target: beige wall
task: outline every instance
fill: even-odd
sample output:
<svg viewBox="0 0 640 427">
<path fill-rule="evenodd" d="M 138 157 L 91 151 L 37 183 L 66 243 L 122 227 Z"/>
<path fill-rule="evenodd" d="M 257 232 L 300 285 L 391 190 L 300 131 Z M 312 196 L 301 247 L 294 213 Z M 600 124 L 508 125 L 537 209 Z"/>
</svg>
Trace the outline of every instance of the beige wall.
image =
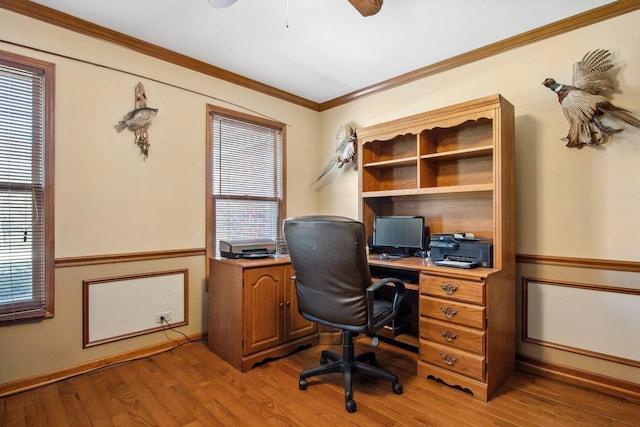
<svg viewBox="0 0 640 427">
<path fill-rule="evenodd" d="M 289 159 L 287 174 L 288 214 L 298 215 L 316 212 L 317 199 L 307 185 L 314 179 L 319 113 L 102 42 L 0 9 L 0 39 L 13 43 L 0 42 L 0 49 L 56 63 L 56 92 L 55 257 L 63 258 L 205 248 L 206 104 L 214 104 L 248 113 L 256 112 L 287 124 L 287 155 Z M 167 341 L 166 334 L 158 333 L 82 350 L 82 280 L 189 268 L 189 325 L 178 329 L 187 334 L 206 333 L 205 257 L 201 256 L 56 269 L 55 298 L 55 318 L 34 323 L 0 327 L 0 384 L 50 372 Z M 131 132 L 116 133 L 114 126 L 134 105 L 134 88 L 140 80 L 145 86 L 149 106 L 160 110 L 149 131 L 150 153 L 146 162 L 140 154 Z M 140 77 L 90 64 L 94 63 L 144 76 Z M 62 55 L 90 62 L 84 63 L 56 55 Z M 18 47 L 14 44 L 32 47 L 39 51 Z"/>
<path fill-rule="evenodd" d="M 520 254 L 639 262 L 640 220 L 640 172 L 640 130 L 628 127 L 608 144 L 600 148 L 568 149 L 560 139 L 566 135 L 568 127 L 555 95 L 540 83 L 547 77 L 554 77 L 557 81 L 571 84 L 572 66 L 589 50 L 604 48 L 611 50 L 618 65 L 615 69 L 620 91 L 614 97 L 614 104 L 635 111 L 640 118 L 640 32 L 628 30 L 640 26 L 640 12 L 635 12 L 529 45 L 397 88 L 321 113 L 325 157 L 331 154 L 330 134 L 341 123 L 351 121 L 362 127 L 500 92 L 516 107 L 516 214 L 517 222 L 516 251 Z M 522 276 L 562 283 L 569 282 L 640 290 L 640 274 L 600 270 L 521 264 L 516 286 L 520 292 Z M 521 341 L 518 336 L 518 353 L 550 362 L 640 383 L 640 368 Z M 345 172 L 336 175 L 319 193 L 322 209 L 327 213 L 339 212 L 348 216 L 358 217 L 357 173 Z M 612 310 L 611 321 L 636 321 L 632 314 Z M 598 334 L 617 334 L 611 323 L 594 332 L 593 339 L 598 339 Z M 617 335 L 619 346 L 634 337 Z M 566 310 L 570 310 L 580 301 L 567 301 Z M 518 325 L 521 326 L 522 306 L 518 305 Z M 640 361 L 640 355 L 636 355 L 636 366 Z"/>
<path fill-rule="evenodd" d="M 640 113 L 640 32 L 627 30 L 640 24 L 640 12 L 635 12 L 436 75 L 320 113 L 291 104 L 0 9 L 0 39 L 136 73 L 144 78 L 0 42 L 0 48 L 56 63 L 56 258 L 205 247 L 205 107 L 207 103 L 238 109 L 224 100 L 287 123 L 287 215 L 327 213 L 358 217 L 357 174 L 349 169 L 335 171 L 319 186 L 309 187 L 334 152 L 336 131 L 345 121 L 365 126 L 499 92 L 516 107 L 517 253 L 524 254 L 639 261 L 636 243 L 640 234 L 640 186 L 636 185 L 640 155 L 640 131 L 628 128 L 603 149 L 568 149 L 560 139 L 568 129 L 554 95 L 540 84 L 547 77 L 570 83 L 572 64 L 591 48 L 610 48 L 620 66 L 618 77 L 621 92 L 615 96 L 615 103 Z M 166 341 L 166 335 L 159 333 L 82 350 L 82 279 L 184 268 L 190 268 L 190 324 L 180 329 L 189 335 L 206 331 L 205 257 L 191 257 L 130 263 L 57 269 L 56 276 L 56 318 L 38 323 L 0 327 L 0 384 L 73 366 Z M 133 107 L 133 89 L 139 80 L 145 85 L 149 105 L 160 110 L 149 132 L 151 147 L 149 160 L 143 161 L 130 133 L 116 134 L 112 126 Z M 525 344 L 518 340 L 519 353 L 640 383 L 638 369 L 624 365 Z M 544 268 L 537 265 L 520 266 L 520 274 L 553 280 L 569 280 L 640 289 L 638 274 L 620 275 Z M 160 83 L 165 82 L 201 93 L 197 94 Z"/>
<path fill-rule="evenodd" d="M 560 139 L 566 135 L 568 127 L 555 95 L 540 83 L 547 77 L 554 77 L 560 82 L 571 83 L 572 67 L 587 51 L 599 48 L 610 48 L 619 67 L 617 75 L 620 91 L 614 98 L 614 103 L 640 113 L 640 33 L 627 30 L 640 23 L 640 12 L 634 12 L 614 19 L 498 55 L 321 113 L 323 131 L 327 137 L 342 121 L 353 121 L 361 127 L 500 92 L 514 105 L 516 113 L 517 253 L 639 261 L 636 238 L 640 236 L 640 222 L 636 220 L 640 207 L 640 188 L 635 179 L 640 151 L 640 131 L 630 127 L 614 137 L 613 142 L 599 149 L 568 149 Z M 357 176 L 344 173 L 321 192 L 322 206 L 326 212 L 341 211 L 357 217 Z M 329 156 L 331 147 L 325 146 L 325 156 Z"/>
</svg>

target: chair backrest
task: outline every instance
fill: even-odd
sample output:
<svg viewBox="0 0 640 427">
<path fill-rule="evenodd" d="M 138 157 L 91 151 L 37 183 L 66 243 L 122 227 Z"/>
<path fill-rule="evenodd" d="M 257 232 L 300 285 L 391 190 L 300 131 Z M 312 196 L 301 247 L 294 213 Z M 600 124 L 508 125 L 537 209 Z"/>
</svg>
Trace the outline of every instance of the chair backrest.
<svg viewBox="0 0 640 427">
<path fill-rule="evenodd" d="M 367 240 L 364 225 L 356 220 L 337 216 L 306 216 L 287 219 L 284 224 L 284 232 L 286 243 L 295 273 L 296 279 L 297 303 L 300 312 L 331 323 L 352 326 L 367 325 L 367 310 L 365 289 L 372 283 L 366 253 Z"/>
</svg>

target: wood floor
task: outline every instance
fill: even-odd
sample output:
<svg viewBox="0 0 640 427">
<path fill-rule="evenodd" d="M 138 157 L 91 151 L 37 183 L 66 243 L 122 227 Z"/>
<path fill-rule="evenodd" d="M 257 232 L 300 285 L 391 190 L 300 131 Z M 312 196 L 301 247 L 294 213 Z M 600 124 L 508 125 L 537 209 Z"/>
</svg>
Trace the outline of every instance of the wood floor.
<svg viewBox="0 0 640 427">
<path fill-rule="evenodd" d="M 354 397 L 357 403 L 357 413 L 345 412 L 341 375 L 334 374 L 310 380 L 308 391 L 298 390 L 299 370 L 318 364 L 320 351 L 329 346 L 319 345 L 259 366 L 246 373 L 240 373 L 209 351 L 204 342 L 193 342 L 164 353 L 92 372 L 39 388 L 0 399 L 0 426 L 146 426 L 210 426 L 223 425 L 246 426 L 423 426 L 640 426 L 640 402 L 634 402 L 517 371 L 490 402 L 482 402 L 460 391 L 416 375 L 416 355 L 384 343 L 376 350 L 379 364 L 397 373 L 404 388 L 403 395 L 394 394 L 389 383 L 361 375 L 354 376 Z M 369 350 L 368 339 L 356 342 L 358 352 Z"/>
</svg>

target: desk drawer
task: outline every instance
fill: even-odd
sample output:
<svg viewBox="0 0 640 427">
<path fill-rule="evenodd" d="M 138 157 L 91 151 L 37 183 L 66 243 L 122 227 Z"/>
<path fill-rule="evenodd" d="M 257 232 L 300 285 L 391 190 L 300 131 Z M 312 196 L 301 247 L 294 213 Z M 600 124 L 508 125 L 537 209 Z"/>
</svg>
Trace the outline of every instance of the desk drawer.
<svg viewBox="0 0 640 427">
<path fill-rule="evenodd" d="M 468 326 L 479 329 L 484 329 L 485 323 L 485 309 L 484 307 L 421 295 L 419 306 L 419 311 L 421 316 L 425 316 L 444 321 Z"/>
<path fill-rule="evenodd" d="M 420 360 L 427 363 L 476 379 L 480 381 L 484 381 L 485 375 L 484 363 L 485 359 L 483 356 L 469 353 L 446 346 L 433 343 L 429 341 L 420 340 Z"/>
<path fill-rule="evenodd" d="M 420 338 L 451 347 L 479 354 L 484 354 L 485 348 L 485 332 L 460 326 L 437 320 L 421 317 L 419 326 Z"/>
<path fill-rule="evenodd" d="M 485 300 L 484 292 L 485 287 L 483 281 L 478 282 L 467 280 L 422 274 L 420 280 L 421 293 L 430 295 L 442 298 L 453 299 L 479 304 L 484 304 Z"/>
</svg>

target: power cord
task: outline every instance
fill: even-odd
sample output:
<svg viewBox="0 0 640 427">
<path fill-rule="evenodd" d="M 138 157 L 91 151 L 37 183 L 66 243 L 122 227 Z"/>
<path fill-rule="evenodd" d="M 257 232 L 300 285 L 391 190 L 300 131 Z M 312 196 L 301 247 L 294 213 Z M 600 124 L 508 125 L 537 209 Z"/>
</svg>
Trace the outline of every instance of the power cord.
<svg viewBox="0 0 640 427">
<path fill-rule="evenodd" d="M 165 316 L 160 316 L 161 325 L 164 323 L 173 332 L 181 334 L 187 341 L 180 344 L 168 350 L 172 350 L 184 344 L 194 342 L 188 336 L 181 331 L 178 330 L 174 328 L 171 324 L 166 318 Z M 169 340 L 176 341 L 174 340 L 168 336 L 166 332 L 167 328 L 163 328 L 163 331 Z"/>
</svg>

